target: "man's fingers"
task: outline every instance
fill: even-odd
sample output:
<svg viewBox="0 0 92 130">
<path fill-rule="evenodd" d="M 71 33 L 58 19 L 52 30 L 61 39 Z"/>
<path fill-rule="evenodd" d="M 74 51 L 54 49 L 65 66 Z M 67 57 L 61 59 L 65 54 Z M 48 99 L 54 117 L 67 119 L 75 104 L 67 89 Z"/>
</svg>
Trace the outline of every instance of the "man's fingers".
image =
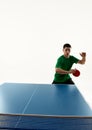
<svg viewBox="0 0 92 130">
<path fill-rule="evenodd" d="M 87 53 L 83 52 L 79 54 L 83 57 L 87 56 L 86 55 L 86 54 Z"/>
</svg>

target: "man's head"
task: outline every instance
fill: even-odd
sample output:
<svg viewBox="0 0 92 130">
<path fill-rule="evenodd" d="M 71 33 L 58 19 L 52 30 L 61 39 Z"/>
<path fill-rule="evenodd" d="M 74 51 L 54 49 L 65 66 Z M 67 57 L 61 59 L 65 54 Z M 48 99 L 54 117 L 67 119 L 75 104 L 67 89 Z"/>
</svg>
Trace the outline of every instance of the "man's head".
<svg viewBox="0 0 92 130">
<path fill-rule="evenodd" d="M 65 57 L 69 57 L 71 49 L 71 45 L 67 43 L 63 45 L 63 49 L 64 55 Z"/>
</svg>

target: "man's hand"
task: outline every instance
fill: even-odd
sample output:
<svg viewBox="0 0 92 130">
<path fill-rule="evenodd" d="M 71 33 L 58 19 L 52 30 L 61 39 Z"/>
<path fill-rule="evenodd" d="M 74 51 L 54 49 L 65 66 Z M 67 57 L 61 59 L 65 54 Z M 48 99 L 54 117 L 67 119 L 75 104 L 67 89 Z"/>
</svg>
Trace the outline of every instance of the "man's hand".
<svg viewBox="0 0 92 130">
<path fill-rule="evenodd" d="M 84 52 L 83 52 L 79 54 L 82 56 L 80 57 L 85 58 L 86 57 L 86 53 Z"/>
<path fill-rule="evenodd" d="M 72 69 L 68 72 L 71 74 L 75 73 L 76 71 L 76 69 Z"/>
<path fill-rule="evenodd" d="M 80 64 L 85 64 L 86 60 L 86 52 L 84 52 L 80 53 L 80 54 L 82 58 L 82 59 L 77 62 Z"/>
</svg>

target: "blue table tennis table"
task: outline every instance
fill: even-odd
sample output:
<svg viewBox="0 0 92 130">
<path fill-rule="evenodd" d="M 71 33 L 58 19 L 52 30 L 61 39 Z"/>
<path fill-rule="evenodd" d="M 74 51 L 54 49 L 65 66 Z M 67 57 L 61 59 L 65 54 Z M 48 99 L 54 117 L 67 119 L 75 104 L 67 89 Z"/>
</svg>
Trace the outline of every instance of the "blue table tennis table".
<svg viewBox="0 0 92 130">
<path fill-rule="evenodd" d="M 45 129 L 52 130 L 92 130 L 92 111 L 91 109 L 78 89 L 75 85 L 53 84 L 41 84 L 11 83 L 5 83 L 0 86 L 0 129 L 15 130 L 19 129 L 22 130 L 28 130 L 32 129 L 43 130 Z"/>
</svg>

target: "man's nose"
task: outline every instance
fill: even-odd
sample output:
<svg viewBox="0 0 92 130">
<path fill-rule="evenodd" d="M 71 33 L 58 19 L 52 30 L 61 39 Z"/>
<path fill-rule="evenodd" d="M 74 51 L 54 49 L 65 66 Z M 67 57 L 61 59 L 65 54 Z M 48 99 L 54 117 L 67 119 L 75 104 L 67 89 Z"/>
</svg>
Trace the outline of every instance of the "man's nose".
<svg viewBox="0 0 92 130">
<path fill-rule="evenodd" d="M 67 50 L 67 53 L 71 52 Z"/>
</svg>

